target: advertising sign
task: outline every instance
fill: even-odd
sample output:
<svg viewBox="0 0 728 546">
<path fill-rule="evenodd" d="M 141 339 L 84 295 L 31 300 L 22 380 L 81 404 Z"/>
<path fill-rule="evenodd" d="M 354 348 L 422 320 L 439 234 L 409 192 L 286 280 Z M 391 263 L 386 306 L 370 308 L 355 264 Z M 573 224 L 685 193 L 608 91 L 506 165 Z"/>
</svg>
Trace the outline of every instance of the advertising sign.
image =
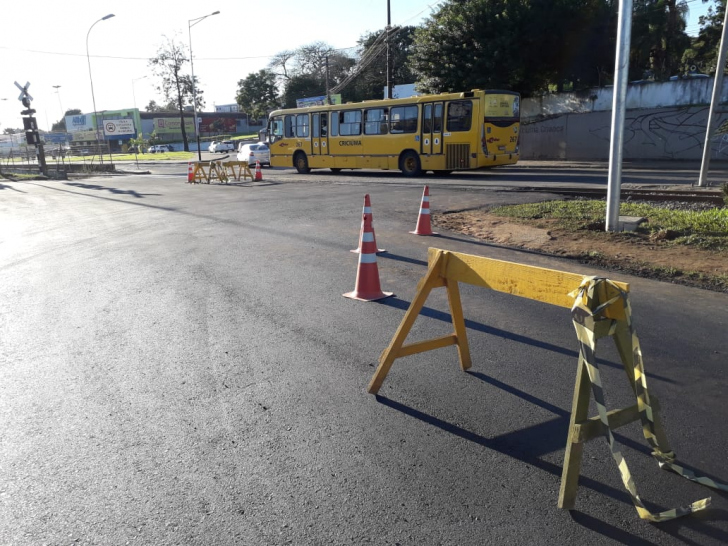
<svg viewBox="0 0 728 546">
<path fill-rule="evenodd" d="M 326 95 L 322 96 L 312 97 L 298 99 L 296 101 L 297 108 L 326 105 Z M 341 97 L 340 93 L 335 95 L 329 95 L 330 100 L 332 104 L 341 104 Z"/>
<path fill-rule="evenodd" d="M 217 117 L 216 118 L 206 117 L 200 121 L 199 129 L 201 133 L 234 133 L 236 130 L 236 120 L 234 119 Z"/>
<path fill-rule="evenodd" d="M 133 135 L 135 132 L 133 120 L 129 119 L 118 119 L 114 120 L 104 120 L 103 124 L 104 126 L 104 132 L 105 136 L 111 137 L 129 135 Z"/>
<path fill-rule="evenodd" d="M 67 131 L 70 132 L 84 131 L 93 130 L 93 114 L 83 114 L 79 115 L 70 115 L 65 117 Z"/>
<path fill-rule="evenodd" d="M 509 118 L 519 117 L 520 111 L 520 100 L 517 95 L 489 93 L 485 97 L 485 109 L 484 116 L 492 118 L 498 117 Z"/>
<path fill-rule="evenodd" d="M 181 127 L 180 119 L 168 118 L 153 118 L 153 124 L 154 130 L 158 135 L 165 134 L 176 133 L 178 134 L 182 132 Z M 194 122 L 192 118 L 184 118 L 185 126 L 185 131 L 188 133 L 194 133 Z"/>
<path fill-rule="evenodd" d="M 84 131 L 75 131 L 71 133 L 72 141 L 75 142 L 93 141 L 97 139 L 96 133 L 92 130 L 86 130 Z M 104 138 L 99 138 L 100 141 Z"/>
</svg>

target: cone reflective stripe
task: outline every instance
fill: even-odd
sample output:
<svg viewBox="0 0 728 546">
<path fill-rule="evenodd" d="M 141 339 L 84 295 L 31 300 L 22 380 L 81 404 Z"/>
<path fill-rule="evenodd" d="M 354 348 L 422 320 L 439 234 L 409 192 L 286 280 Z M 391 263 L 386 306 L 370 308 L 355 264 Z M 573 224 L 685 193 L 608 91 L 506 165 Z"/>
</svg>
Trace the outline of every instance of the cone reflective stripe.
<svg viewBox="0 0 728 546">
<path fill-rule="evenodd" d="M 370 198 L 369 194 L 365 194 L 364 203 L 362 214 L 362 222 L 360 230 L 359 247 L 350 251 L 350 252 L 355 253 L 360 253 L 361 249 L 361 245 L 362 237 L 364 233 L 364 215 L 369 214 L 372 222 L 372 228 L 371 232 L 374 239 L 374 246 L 376 253 L 379 253 L 387 251 L 385 249 L 381 249 L 377 247 L 374 233 L 372 212 Z"/>
<path fill-rule="evenodd" d="M 429 189 L 427 185 L 424 188 L 416 229 L 410 233 L 418 235 L 437 235 L 437 233 L 432 232 L 431 225 L 429 202 Z"/>
<path fill-rule="evenodd" d="M 376 245 L 374 241 L 374 235 L 371 223 L 371 214 L 364 213 L 363 216 L 363 230 L 361 236 L 357 275 L 354 291 L 342 295 L 345 297 L 365 301 L 373 301 L 385 298 L 394 295 L 390 292 L 383 292 L 381 289 L 377 264 L 376 259 Z"/>
<path fill-rule="evenodd" d="M 187 182 L 189 183 L 194 182 L 194 163 L 192 162 L 188 162 L 188 177 Z"/>
<path fill-rule="evenodd" d="M 255 176 L 254 180 L 257 181 L 262 181 L 263 179 L 261 168 L 259 160 L 256 160 L 256 165 Z"/>
</svg>

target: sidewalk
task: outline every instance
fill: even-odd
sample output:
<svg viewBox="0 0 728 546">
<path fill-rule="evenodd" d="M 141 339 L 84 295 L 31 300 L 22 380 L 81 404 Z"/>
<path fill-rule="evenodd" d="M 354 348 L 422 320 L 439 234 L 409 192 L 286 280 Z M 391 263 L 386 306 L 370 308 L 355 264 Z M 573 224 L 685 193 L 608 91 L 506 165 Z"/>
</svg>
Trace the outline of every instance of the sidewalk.
<svg viewBox="0 0 728 546">
<path fill-rule="evenodd" d="M 622 166 L 622 170 L 657 170 L 688 171 L 699 173 L 701 168 L 701 161 L 694 160 L 624 160 Z M 521 159 L 515 166 L 525 168 L 552 168 L 575 169 L 599 169 L 608 170 L 610 162 L 601 160 L 590 161 L 582 160 L 569 161 L 567 160 L 525 160 Z M 728 161 L 711 161 L 709 167 L 709 172 L 713 173 L 718 172 L 724 172 L 728 176 Z"/>
</svg>

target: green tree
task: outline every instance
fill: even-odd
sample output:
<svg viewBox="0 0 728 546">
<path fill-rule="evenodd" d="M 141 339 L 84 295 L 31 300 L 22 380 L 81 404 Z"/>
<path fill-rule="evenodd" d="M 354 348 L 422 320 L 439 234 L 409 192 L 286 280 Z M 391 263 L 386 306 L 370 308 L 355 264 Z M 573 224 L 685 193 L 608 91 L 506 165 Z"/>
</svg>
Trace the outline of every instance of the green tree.
<svg viewBox="0 0 728 546">
<path fill-rule="evenodd" d="M 683 53 L 683 70 L 688 71 L 694 66 L 698 71 L 708 74 L 715 74 L 726 7 L 726 0 L 703 0 L 703 3 L 711 3 L 706 14 L 699 19 L 700 29 L 698 36 L 692 42 L 689 48 Z"/>
<path fill-rule="evenodd" d="M 357 64 L 355 68 L 359 69 L 355 79 L 341 92 L 346 94 L 347 99 L 357 101 L 382 98 L 387 81 L 386 69 L 387 65 L 386 29 L 382 29 L 376 32 L 368 34 L 360 38 L 358 42 L 359 47 Z M 409 26 L 393 29 L 390 33 L 390 65 L 392 69 L 392 85 L 410 83 L 414 83 L 416 79 L 408 64 L 408 59 L 412 51 L 414 40 L 415 27 Z"/>
<path fill-rule="evenodd" d="M 455 91 L 476 88 L 501 88 L 517 90 L 527 96 L 548 90 L 550 86 L 562 87 L 567 80 L 583 88 L 600 81 L 600 73 L 614 56 L 614 39 L 615 27 L 611 26 L 616 0 L 538 0 L 524 1 L 502 0 L 451 0 L 443 4 L 415 33 L 410 66 L 418 81 L 418 87 L 425 92 Z"/>
<path fill-rule="evenodd" d="M 320 78 L 309 74 L 304 74 L 291 77 L 286 85 L 285 90 L 281 98 L 283 103 L 283 107 L 288 108 L 296 107 L 296 100 L 302 98 L 316 96 L 320 96 L 325 94 L 325 83 L 321 82 Z"/>
<path fill-rule="evenodd" d="M 146 112 L 154 113 L 167 112 L 173 112 L 177 110 L 174 102 L 172 100 L 165 105 L 159 105 L 156 101 L 152 99 L 145 108 Z"/>
<path fill-rule="evenodd" d="M 634 6 L 630 59 L 630 77 L 638 79 L 648 76 L 660 81 L 666 80 L 679 72 L 685 50 L 690 47 L 690 39 L 685 32 L 688 4 L 683 0 L 636 0 Z"/>
<path fill-rule="evenodd" d="M 244 111 L 253 119 L 258 119 L 266 117 L 269 111 L 278 107 L 278 98 L 276 82 L 276 74 L 269 70 L 260 70 L 259 72 L 250 74 L 244 79 L 238 81 L 238 91 L 236 97 L 236 101 Z"/>
<path fill-rule="evenodd" d="M 160 83 L 157 88 L 163 95 L 168 102 L 173 101 L 179 114 L 183 141 L 185 151 L 189 151 L 189 145 L 184 122 L 184 112 L 185 106 L 193 104 L 192 77 L 183 72 L 183 67 L 189 60 L 186 55 L 185 48 L 182 44 L 172 39 L 166 38 L 166 43 L 160 46 L 156 56 L 150 59 L 148 64 L 159 79 Z M 204 102 L 197 78 L 195 76 L 195 87 L 197 108 L 204 108 Z"/>
<path fill-rule="evenodd" d="M 70 109 L 65 111 L 64 116 L 61 120 L 52 124 L 51 131 L 54 132 L 67 132 L 66 119 L 64 119 L 68 116 L 79 115 L 83 112 L 79 109 Z"/>
</svg>

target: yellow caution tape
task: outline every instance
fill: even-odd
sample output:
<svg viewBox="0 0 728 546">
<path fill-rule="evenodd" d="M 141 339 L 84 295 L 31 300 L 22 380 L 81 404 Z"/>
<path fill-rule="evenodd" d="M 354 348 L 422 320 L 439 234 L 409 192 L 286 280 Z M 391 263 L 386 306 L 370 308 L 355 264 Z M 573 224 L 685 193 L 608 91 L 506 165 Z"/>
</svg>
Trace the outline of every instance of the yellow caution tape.
<svg viewBox="0 0 728 546">
<path fill-rule="evenodd" d="M 662 450 L 656 434 L 640 346 L 631 318 L 631 310 L 628 294 L 606 278 L 586 277 L 578 289 L 571 294 L 576 299 L 572 308 L 572 316 L 580 346 L 579 366 L 586 365 L 599 415 L 611 453 L 619 468 L 624 486 L 630 495 L 640 517 L 653 522 L 667 521 L 706 508 L 712 500 L 708 497 L 686 506 L 657 513 L 650 512 L 641 501 L 629 469 L 609 426 L 602 384 L 596 360 L 596 326 L 608 327 L 609 335 L 613 335 L 619 325 L 626 323 L 631 340 L 633 370 L 634 386 L 644 436 L 653 450 L 653 454 L 661 468 L 671 471 L 690 480 L 719 490 L 728 491 L 728 486 L 705 477 L 698 476 L 674 462 L 675 452 Z"/>
</svg>

